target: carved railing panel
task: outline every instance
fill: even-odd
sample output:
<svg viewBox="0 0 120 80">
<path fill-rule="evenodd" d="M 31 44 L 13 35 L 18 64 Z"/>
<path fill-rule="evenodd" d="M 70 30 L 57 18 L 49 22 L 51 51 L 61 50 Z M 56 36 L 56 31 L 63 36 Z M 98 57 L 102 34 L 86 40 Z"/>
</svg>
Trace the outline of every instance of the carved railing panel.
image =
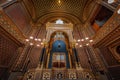
<svg viewBox="0 0 120 80">
<path fill-rule="evenodd" d="M 101 28 L 95 35 L 94 38 L 94 44 L 97 44 L 99 42 L 109 34 L 117 28 L 120 24 L 120 16 L 117 12 L 117 11 L 120 6 L 118 6 L 118 7 L 112 16 Z"/>
<path fill-rule="evenodd" d="M 23 80 L 95 80 L 93 76 L 93 74 L 88 73 L 90 72 L 80 70 L 72 69 L 38 69 L 36 70 L 27 72 L 25 75 Z"/>
</svg>

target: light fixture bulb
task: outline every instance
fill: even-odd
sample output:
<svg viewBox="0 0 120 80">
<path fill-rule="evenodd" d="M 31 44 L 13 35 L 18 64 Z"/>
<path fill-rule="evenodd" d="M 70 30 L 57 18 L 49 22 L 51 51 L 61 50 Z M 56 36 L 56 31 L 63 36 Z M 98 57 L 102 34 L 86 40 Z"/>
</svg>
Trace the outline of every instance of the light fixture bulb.
<svg viewBox="0 0 120 80">
<path fill-rule="evenodd" d="M 30 39 L 33 39 L 33 36 L 30 36 Z"/>
<path fill-rule="evenodd" d="M 34 43 L 30 43 L 31 47 L 33 44 Z"/>
<path fill-rule="evenodd" d="M 30 39 L 26 39 L 26 42 L 30 41 L 28 40 Z"/>
<path fill-rule="evenodd" d="M 119 15 L 120 13 L 120 7 L 117 12 Z"/>
<path fill-rule="evenodd" d="M 38 47 L 41 45 L 37 44 L 37 48 Z"/>
<path fill-rule="evenodd" d="M 86 45 L 88 46 L 90 44 L 87 43 Z"/>
<path fill-rule="evenodd" d="M 81 39 L 81 41 L 84 41 L 84 39 Z"/>
<path fill-rule="evenodd" d="M 80 42 L 80 39 L 78 39 L 78 42 Z"/>
<path fill-rule="evenodd" d="M 81 47 L 82 47 L 82 45 L 78 46 Z"/>
<path fill-rule="evenodd" d="M 116 0 L 108 0 L 108 3 L 111 4 Z"/>
<path fill-rule="evenodd" d="M 41 45 L 43 45 L 43 42 L 41 42 Z"/>
<path fill-rule="evenodd" d="M 93 42 L 93 40 L 90 40 L 90 42 Z"/>
<path fill-rule="evenodd" d="M 79 43 L 76 43 L 76 47 L 78 44 Z"/>
<path fill-rule="evenodd" d="M 35 38 L 35 42 L 36 41 L 39 39 Z"/>
<path fill-rule="evenodd" d="M 87 37 L 84 39 L 88 40 L 90 38 Z"/>
<path fill-rule="evenodd" d="M 41 41 L 41 39 L 38 39 L 38 41 Z"/>
</svg>

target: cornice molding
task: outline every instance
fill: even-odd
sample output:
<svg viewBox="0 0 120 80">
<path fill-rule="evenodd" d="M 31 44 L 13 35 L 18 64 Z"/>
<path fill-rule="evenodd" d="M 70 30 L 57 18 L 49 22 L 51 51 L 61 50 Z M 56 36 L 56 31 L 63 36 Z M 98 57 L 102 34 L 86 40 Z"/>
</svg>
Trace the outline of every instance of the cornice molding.
<svg viewBox="0 0 120 80">
<path fill-rule="evenodd" d="M 2 8 L 5 8 L 19 1 L 15 0 L 11 0 L 13 1 L 7 1 L 4 3 L 0 5 Z"/>
</svg>

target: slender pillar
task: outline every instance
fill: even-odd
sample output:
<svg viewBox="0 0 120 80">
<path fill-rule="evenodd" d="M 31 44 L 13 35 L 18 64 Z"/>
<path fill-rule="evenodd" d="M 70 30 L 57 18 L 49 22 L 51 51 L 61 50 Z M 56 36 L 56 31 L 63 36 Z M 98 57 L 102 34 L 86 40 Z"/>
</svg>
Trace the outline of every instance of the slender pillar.
<svg viewBox="0 0 120 80">
<path fill-rule="evenodd" d="M 44 46 L 41 52 L 40 59 L 40 66 L 41 68 L 44 62 L 43 59 L 44 61 L 44 57 L 46 50 L 45 52 L 46 48 Z"/>
</svg>

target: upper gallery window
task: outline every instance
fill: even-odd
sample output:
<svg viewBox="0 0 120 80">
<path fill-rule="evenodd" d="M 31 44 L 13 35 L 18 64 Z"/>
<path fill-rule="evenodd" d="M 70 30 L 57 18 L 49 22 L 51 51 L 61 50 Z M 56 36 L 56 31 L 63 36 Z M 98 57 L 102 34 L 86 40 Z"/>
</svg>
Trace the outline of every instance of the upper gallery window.
<svg viewBox="0 0 120 80">
<path fill-rule="evenodd" d="M 108 0 L 108 3 L 111 4 L 116 0 Z"/>
<path fill-rule="evenodd" d="M 11 0 L 0 0 L 0 4 L 2 4 L 7 3 L 13 1 Z"/>
<path fill-rule="evenodd" d="M 59 18 L 56 22 L 56 24 L 64 24 L 64 22 L 60 19 Z"/>
</svg>

